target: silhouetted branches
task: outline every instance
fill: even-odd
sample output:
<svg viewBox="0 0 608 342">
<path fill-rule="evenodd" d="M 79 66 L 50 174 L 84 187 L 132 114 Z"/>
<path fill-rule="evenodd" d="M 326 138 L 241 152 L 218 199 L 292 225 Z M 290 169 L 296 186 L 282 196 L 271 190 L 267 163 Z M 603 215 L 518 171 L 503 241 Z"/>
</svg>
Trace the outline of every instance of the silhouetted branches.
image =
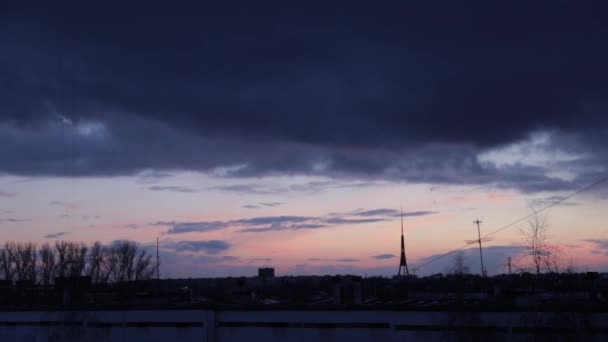
<svg viewBox="0 0 608 342">
<path fill-rule="evenodd" d="M 563 251 L 559 245 L 549 243 L 547 234 L 549 226 L 546 215 L 537 212 L 532 208 L 534 214 L 529 218 L 527 227 L 520 230 L 529 248 L 529 253 L 534 271 L 538 275 L 544 270 L 550 273 L 559 273 L 563 268 Z"/>
<path fill-rule="evenodd" d="M 17 247 L 16 243 L 12 242 L 6 242 L 4 246 L 0 252 L 0 266 L 4 280 L 13 281 L 17 268 Z"/>
<path fill-rule="evenodd" d="M 91 247 L 89 252 L 88 259 L 89 268 L 88 273 L 94 283 L 98 283 L 107 281 L 107 279 L 104 275 L 104 264 L 107 255 L 107 251 L 105 247 L 99 242 L 95 242 Z"/>
<path fill-rule="evenodd" d="M 39 251 L 40 257 L 40 269 L 41 281 L 43 285 L 48 286 L 52 283 L 56 265 L 55 254 L 53 249 L 50 244 L 46 243 L 41 246 Z"/>
<path fill-rule="evenodd" d="M 27 281 L 36 282 L 36 255 L 37 257 L 36 244 L 29 242 L 27 243 L 17 243 L 16 268 L 16 273 L 17 277 L 16 280 L 21 281 Z"/>
<path fill-rule="evenodd" d="M 0 277 L 11 282 L 16 281 L 39 282 L 43 285 L 47 286 L 52 284 L 55 278 L 90 276 L 93 283 L 125 282 L 150 279 L 154 275 L 156 268 L 152 261 L 152 257 L 147 251 L 131 241 L 118 241 L 109 246 L 104 246 L 99 241 L 89 246 L 81 242 L 57 241 L 53 246 L 48 243 L 43 244 L 39 247 L 30 242 L 23 243 L 7 242 L 0 248 Z"/>
<path fill-rule="evenodd" d="M 454 257 L 453 262 L 449 270 L 448 269 L 448 273 L 455 275 L 461 276 L 470 273 L 470 269 L 469 265 L 465 262 L 464 252 L 460 251 L 454 254 Z"/>
</svg>

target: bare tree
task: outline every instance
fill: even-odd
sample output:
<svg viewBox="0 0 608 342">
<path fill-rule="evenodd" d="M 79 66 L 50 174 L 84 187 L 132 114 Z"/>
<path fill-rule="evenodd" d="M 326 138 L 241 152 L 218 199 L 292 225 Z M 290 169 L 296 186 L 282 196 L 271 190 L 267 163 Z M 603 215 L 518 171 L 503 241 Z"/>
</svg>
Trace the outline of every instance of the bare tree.
<svg viewBox="0 0 608 342">
<path fill-rule="evenodd" d="M 108 247 L 105 247 L 105 251 L 103 257 L 100 272 L 100 282 L 104 283 L 108 283 L 116 279 L 116 276 L 118 264 L 118 260 L 117 253 L 115 253 L 115 248 L 112 246 Z"/>
<path fill-rule="evenodd" d="M 40 257 L 40 271 L 41 280 L 43 285 L 48 286 L 52 283 L 56 265 L 55 254 L 53 249 L 50 244 L 46 243 L 41 246 L 39 251 Z"/>
<path fill-rule="evenodd" d="M 140 249 L 137 255 L 134 268 L 135 270 L 134 280 L 146 280 L 152 278 L 152 277 L 156 271 L 157 266 L 152 264 L 152 256 L 144 250 Z"/>
<path fill-rule="evenodd" d="M 15 276 L 17 264 L 17 247 L 16 243 L 12 242 L 6 242 L 4 246 L 0 251 L 0 268 L 4 279 L 12 282 Z"/>
<path fill-rule="evenodd" d="M 37 257 L 36 248 L 36 244 L 30 242 L 26 243 L 17 243 L 16 264 L 16 273 L 18 281 L 31 281 L 35 282 L 36 278 L 36 255 Z"/>
<path fill-rule="evenodd" d="M 47 286 L 53 283 L 53 277 L 76 277 L 86 275 L 91 276 L 93 282 L 98 283 L 135 281 L 149 279 L 153 276 L 156 269 L 151 256 L 146 250 L 139 247 L 134 241 L 119 241 L 108 247 L 104 246 L 99 242 L 95 242 L 90 248 L 85 244 L 65 241 L 56 241 L 54 247 L 47 243 L 41 245 L 39 251 L 34 243 L 24 243 L 6 242 L 0 249 L 0 274 L 5 279 L 12 281 L 37 280 L 37 271 L 41 283 Z"/>
<path fill-rule="evenodd" d="M 77 277 L 82 276 L 86 266 L 87 254 L 87 246 L 83 243 L 79 243 L 69 242 L 67 250 L 67 272 L 68 276 L 73 277 Z"/>
<path fill-rule="evenodd" d="M 527 227 L 521 230 L 523 236 L 529 248 L 529 255 L 531 259 L 532 268 L 538 276 L 542 270 L 551 273 L 558 273 L 566 270 L 564 259 L 564 251 L 560 245 L 550 243 L 548 237 L 548 229 L 549 227 L 546 215 L 542 215 L 532 208 L 533 214 L 528 221 Z"/>
<path fill-rule="evenodd" d="M 537 275 L 539 275 L 545 261 L 547 253 L 547 237 L 548 223 L 545 215 L 542 215 L 532 208 L 533 214 L 528 221 L 527 227 L 520 230 L 529 248 L 531 258 L 533 267 Z"/>
<path fill-rule="evenodd" d="M 107 249 L 98 241 L 93 244 L 89 250 L 88 258 L 88 262 L 89 266 L 88 273 L 94 283 L 99 283 L 103 282 L 107 280 L 104 276 L 104 263 L 107 256 Z"/>
<path fill-rule="evenodd" d="M 462 275 L 470 273 L 470 266 L 466 263 L 463 251 L 459 251 L 454 254 L 453 262 L 449 271 L 450 274 L 462 276 Z"/>
<path fill-rule="evenodd" d="M 564 259 L 564 252 L 560 245 L 554 244 L 548 244 L 548 242 L 545 246 L 545 251 L 543 259 L 544 267 L 547 272 L 552 273 L 559 273 L 566 270 L 564 266 L 563 257 Z"/>
<path fill-rule="evenodd" d="M 133 279 L 134 269 L 134 262 L 137 248 L 136 244 L 130 241 L 122 241 L 117 243 L 116 243 L 114 247 L 118 262 L 117 267 L 116 282 L 129 281 Z"/>
<path fill-rule="evenodd" d="M 152 256 L 144 250 L 139 248 L 135 242 L 129 241 L 120 241 L 114 243 L 109 249 L 109 253 L 107 265 L 112 282 L 120 282 L 150 279 L 156 270 L 152 262 Z"/>
<path fill-rule="evenodd" d="M 569 264 L 565 267 L 563 271 L 566 273 L 571 274 L 579 273 L 581 271 L 579 266 L 575 260 L 573 259 L 575 258 L 570 257 L 568 263 Z"/>
<path fill-rule="evenodd" d="M 69 242 L 65 241 L 55 241 L 55 248 L 57 252 L 57 258 L 56 269 L 55 276 L 62 278 L 67 276 L 68 260 L 68 254 Z"/>
</svg>

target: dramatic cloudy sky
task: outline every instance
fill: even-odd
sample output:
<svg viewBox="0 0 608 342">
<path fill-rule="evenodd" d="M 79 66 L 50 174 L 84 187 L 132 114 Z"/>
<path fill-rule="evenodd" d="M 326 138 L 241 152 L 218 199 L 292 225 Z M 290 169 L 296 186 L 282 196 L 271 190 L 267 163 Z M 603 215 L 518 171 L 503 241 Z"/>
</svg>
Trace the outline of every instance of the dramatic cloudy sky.
<svg viewBox="0 0 608 342">
<path fill-rule="evenodd" d="M 253 275 L 257 266 L 275 266 L 280 274 L 352 273 L 389 275 L 396 272 L 399 252 L 399 209 L 404 208 L 409 264 L 418 265 L 475 237 L 474 218 L 479 217 L 488 233 L 603 177 L 608 173 L 608 49 L 605 44 L 608 28 L 598 4 L 581 1 L 493 1 L 299 2 L 238 1 L 234 2 L 134 2 L 3 1 L 0 10 L 0 240 L 33 240 L 41 243 L 61 239 L 108 242 L 130 238 L 150 247 L 160 237 L 165 276 Z M 548 211 L 551 241 L 561 245 L 567 258 L 587 269 L 608 270 L 608 191 L 605 183 Z M 502 272 L 507 258 L 525 255 L 519 224 L 494 236 L 487 250 L 490 273 Z M 450 261 L 440 261 L 417 270 L 421 275 L 444 270 Z M 473 250 L 465 253 L 474 271 L 479 271 Z"/>
</svg>

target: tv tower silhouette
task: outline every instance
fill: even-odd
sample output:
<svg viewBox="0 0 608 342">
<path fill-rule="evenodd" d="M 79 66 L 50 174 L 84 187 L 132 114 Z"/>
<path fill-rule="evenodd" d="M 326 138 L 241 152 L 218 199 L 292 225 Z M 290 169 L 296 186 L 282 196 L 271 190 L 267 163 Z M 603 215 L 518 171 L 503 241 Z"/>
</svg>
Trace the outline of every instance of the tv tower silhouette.
<svg viewBox="0 0 608 342">
<path fill-rule="evenodd" d="M 400 276 L 405 275 L 409 276 L 409 270 L 407 264 L 405 252 L 404 242 L 403 221 L 403 213 L 401 208 L 401 215 L 400 213 L 401 221 L 401 248 L 400 263 L 397 276 Z"/>
</svg>

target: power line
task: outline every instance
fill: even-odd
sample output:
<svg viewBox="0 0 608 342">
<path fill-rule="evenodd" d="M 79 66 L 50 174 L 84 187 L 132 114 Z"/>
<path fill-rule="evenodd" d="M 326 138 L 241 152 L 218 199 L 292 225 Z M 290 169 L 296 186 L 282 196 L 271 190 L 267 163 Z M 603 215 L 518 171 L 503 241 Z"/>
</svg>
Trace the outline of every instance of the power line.
<svg viewBox="0 0 608 342">
<path fill-rule="evenodd" d="M 564 197 L 563 197 L 540 209 L 536 210 L 532 213 L 525 216 L 483 236 L 481 239 L 487 238 L 515 225 L 530 218 L 531 217 L 551 208 L 575 196 L 587 191 L 596 186 L 608 181 L 608 175 L 594 182 L 589 185 L 574 192 Z M 466 245 L 437 256 L 433 258 L 422 264 L 416 266 L 415 269 L 418 270 L 422 268 L 453 253 L 465 248 L 470 245 L 466 243 Z"/>
</svg>

